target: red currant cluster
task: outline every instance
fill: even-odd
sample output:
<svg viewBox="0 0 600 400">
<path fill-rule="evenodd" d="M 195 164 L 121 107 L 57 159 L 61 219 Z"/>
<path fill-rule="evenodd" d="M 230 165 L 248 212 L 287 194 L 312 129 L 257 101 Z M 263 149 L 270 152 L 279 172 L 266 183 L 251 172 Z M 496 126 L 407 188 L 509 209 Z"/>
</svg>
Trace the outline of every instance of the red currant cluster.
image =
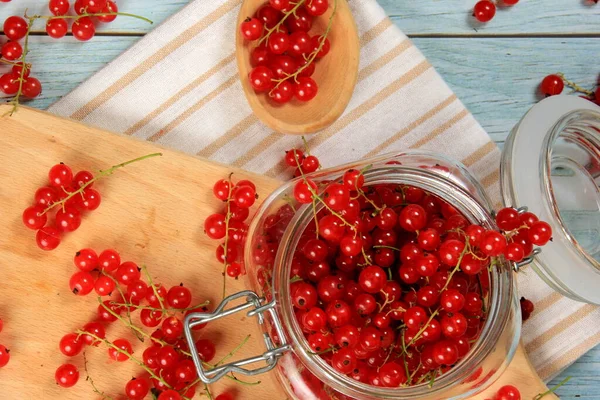
<svg viewBox="0 0 600 400">
<path fill-rule="evenodd" d="M 1 368 L 7 365 L 10 360 L 10 351 L 4 345 L 0 344 L 0 368 Z M 2 332 L 3 328 L 3 321 L 0 317 L 0 333 Z"/>
<path fill-rule="evenodd" d="M 240 29 L 244 38 L 249 41 L 258 41 L 249 58 L 253 67 L 249 74 L 249 80 L 252 87 L 256 92 L 267 92 L 270 99 L 277 104 L 289 103 L 293 97 L 303 102 L 310 101 L 317 95 L 318 89 L 317 83 L 311 78 L 315 70 L 316 61 L 326 56 L 330 49 L 330 43 L 327 37 L 331 27 L 331 18 L 324 34 L 311 36 L 309 32 L 313 24 L 313 19 L 324 14 L 329 7 L 328 0 L 301 0 L 294 2 L 287 0 L 271 0 L 257 11 L 255 15 L 242 23 Z"/>
<path fill-rule="evenodd" d="M 74 175 L 70 167 L 61 163 L 52 167 L 49 172 L 49 186 L 41 187 L 35 192 L 34 205 L 24 210 L 22 217 L 24 225 L 30 229 L 37 230 L 36 241 L 39 248 L 47 251 L 55 249 L 60 243 L 62 233 L 76 231 L 81 224 L 82 212 L 95 210 L 99 207 L 101 200 L 100 193 L 91 187 L 93 183 L 94 178 L 91 172 L 83 170 Z M 54 216 L 54 223 L 47 225 L 50 210 L 55 207 L 59 209 Z"/>
<path fill-rule="evenodd" d="M 94 37 L 96 30 L 96 21 L 104 23 L 109 23 L 113 21 L 117 18 L 118 8 L 116 2 L 109 0 L 76 0 L 72 8 L 78 17 L 74 21 L 71 27 L 71 32 L 76 39 L 82 41 L 87 41 Z M 64 37 L 67 33 L 69 28 L 66 16 L 71 8 L 69 0 L 49 0 L 49 10 L 57 18 L 51 17 L 47 18 L 46 31 L 49 36 L 56 39 Z"/>
<path fill-rule="evenodd" d="M 526 297 L 521 297 L 520 302 L 521 313 L 522 317 L 522 321 L 525 321 L 529 319 L 534 310 L 534 305 L 532 301 L 525 298 Z"/>
<path fill-rule="evenodd" d="M 245 273 L 243 258 L 243 246 L 249 226 L 243 222 L 249 217 L 249 209 L 255 202 L 258 197 L 254 183 L 248 180 L 241 180 L 234 186 L 230 178 L 229 180 L 221 179 L 214 184 L 213 193 L 216 198 L 227 204 L 222 212 L 209 215 L 204 222 L 204 230 L 208 237 L 215 240 L 225 239 L 216 249 L 216 259 L 225 265 L 225 273 L 229 276 L 237 279 L 240 274 Z"/>
<path fill-rule="evenodd" d="M 183 320 L 186 315 L 195 312 L 207 312 L 206 303 L 192 306 L 192 292 L 182 284 L 174 286 L 167 290 L 163 285 L 154 284 L 147 270 L 130 261 L 121 262 L 120 254 L 111 248 L 98 254 L 93 250 L 86 247 L 75 254 L 74 263 L 78 270 L 71 278 L 69 284 L 71 291 L 76 295 L 85 296 L 94 290 L 99 297 L 96 320 L 88 323 L 74 333 L 69 333 L 62 337 L 59 344 L 60 351 L 67 357 L 74 357 L 81 353 L 86 346 L 98 347 L 101 343 L 106 346 L 109 359 L 120 362 L 131 360 L 141 366 L 145 372 L 125 383 L 125 396 L 131 400 L 142 400 L 151 390 L 159 400 L 176 400 L 193 397 L 200 382 L 183 333 Z M 128 327 L 141 342 L 148 338 L 149 345 L 143 352 L 141 361 L 133 356 L 134 345 L 127 339 L 121 338 L 111 341 L 106 340 L 106 326 L 118 320 Z M 74 386 L 79 380 L 79 371 L 73 364 L 65 363 L 58 368 L 55 375 L 56 383 L 65 388 Z M 209 362 L 215 357 L 215 345 L 209 339 L 199 339 L 194 343 L 203 362 Z M 133 323 L 132 314 L 139 309 L 139 322 L 145 327 L 157 329 L 150 333 Z M 200 331 L 204 325 L 193 328 Z"/>
<path fill-rule="evenodd" d="M 19 42 L 22 39 L 28 34 L 29 30 L 27 21 L 21 17 L 15 16 L 11 16 L 6 19 L 3 26 L 3 29 L 8 41 L 2 45 L 0 63 L 11 64 L 12 66 L 11 72 L 4 74 L 0 77 L 0 91 L 10 96 L 15 95 L 21 90 L 22 95 L 29 98 L 35 98 L 41 93 L 42 89 L 40 81 L 36 78 L 30 75 L 31 66 L 22 61 L 18 62 L 16 60 L 24 60 L 25 57 L 23 48 Z"/>
<path fill-rule="evenodd" d="M 561 94 L 566 86 L 572 88 L 575 92 L 583 94 L 581 97 L 600 105 L 600 79 L 595 89 L 596 90 L 589 90 L 581 87 L 574 82 L 567 80 L 564 75 L 559 73 L 560 74 L 550 74 L 545 77 L 540 84 L 540 92 L 546 97 Z"/>
<path fill-rule="evenodd" d="M 317 171 L 320 166 L 320 163 L 317 157 L 309 154 L 305 155 L 303 151 L 299 149 L 292 149 L 285 152 L 284 162 L 288 166 L 296 168 L 294 172 L 294 177 L 299 177 L 299 176 Z"/>
<path fill-rule="evenodd" d="M 479 0 L 475 5 L 473 11 L 473 15 L 478 21 L 483 23 L 488 22 L 493 19 L 496 13 L 496 0 Z M 518 3 L 519 0 L 499 0 L 503 6 L 512 6 Z"/>
<path fill-rule="evenodd" d="M 111 0 L 76 0 L 72 8 L 75 15 L 67 15 L 71 9 L 70 0 L 50 0 L 48 6 L 52 15 L 47 16 L 37 15 L 21 17 L 17 16 L 11 16 L 6 19 L 3 26 L 4 33 L 9 40 L 2 45 L 0 63 L 12 65 L 12 71 L 0 76 L 0 91 L 10 96 L 14 96 L 13 104 L 16 110 L 21 95 L 30 98 L 34 98 L 40 95 L 42 88 L 40 81 L 30 75 L 31 65 L 26 62 L 28 38 L 34 22 L 39 19 L 46 19 L 46 31 L 49 36 L 56 39 L 64 37 L 69 29 L 68 20 L 74 20 L 71 26 L 71 32 L 76 39 L 82 41 L 90 40 L 95 34 L 97 22 L 109 23 L 115 20 L 119 13 L 116 3 Z M 153 22 L 145 18 L 131 14 L 125 15 L 136 18 L 152 23 Z M 24 38 L 24 47 L 18 42 Z"/>
<path fill-rule="evenodd" d="M 53 166 L 48 172 L 49 185 L 38 189 L 35 194 L 34 205 L 24 210 L 22 217 L 23 222 L 26 227 L 37 230 L 36 241 L 39 248 L 47 251 L 55 249 L 61 243 L 61 233 L 76 231 L 81 223 L 82 212 L 93 211 L 99 207 L 101 200 L 100 193 L 91 187 L 98 179 L 112 174 L 115 170 L 145 159 L 163 155 L 160 153 L 152 153 L 114 166 L 106 170 L 99 171 L 95 178 L 91 172 L 84 170 L 80 171 L 74 175 L 70 167 L 62 163 Z M 54 208 L 59 208 L 54 217 L 54 224 L 46 225 L 48 221 L 48 213 Z"/>
<path fill-rule="evenodd" d="M 495 217 L 500 232 L 471 223 L 451 204 L 417 187 L 393 184 L 365 185 L 364 175 L 359 170 L 347 170 L 339 181 L 329 182 L 322 188 L 304 175 L 293 187 L 294 200 L 301 204 L 313 204 L 315 217 L 303 232 L 292 261 L 290 291 L 296 317 L 310 347 L 340 373 L 367 384 L 387 387 L 410 386 L 430 381 L 445 373 L 469 352 L 472 342 L 477 339 L 487 318 L 484 305 L 489 294 L 490 276 L 487 270 L 495 267 L 501 257 L 517 262 L 530 255 L 534 245 L 543 246 L 551 237 L 551 227 L 528 212 L 520 213 L 514 208 L 501 209 Z M 251 246 L 256 265 L 271 265 L 283 232 L 294 213 L 292 205 L 286 205 L 265 220 L 262 234 Z M 258 271 L 258 282 L 268 287 L 269 277 L 266 268 Z M 285 156 L 297 161 L 298 154 L 296 150 Z"/>
</svg>

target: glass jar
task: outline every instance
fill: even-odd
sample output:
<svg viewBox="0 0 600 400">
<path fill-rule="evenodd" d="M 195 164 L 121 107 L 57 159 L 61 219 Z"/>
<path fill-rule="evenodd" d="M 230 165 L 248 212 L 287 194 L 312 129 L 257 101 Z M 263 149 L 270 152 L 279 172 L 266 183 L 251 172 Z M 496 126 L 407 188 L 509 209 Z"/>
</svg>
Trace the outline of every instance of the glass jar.
<svg viewBox="0 0 600 400">
<path fill-rule="evenodd" d="M 294 313 L 290 292 L 290 284 L 292 260 L 302 233 L 314 217 L 312 204 L 299 205 L 292 201 L 295 180 L 283 185 L 266 199 L 250 226 L 245 258 L 247 271 L 251 286 L 261 296 L 274 302 L 291 350 L 282 356 L 276 367 L 280 380 L 292 399 L 322 399 L 333 393 L 359 399 L 441 399 L 468 397 L 484 389 L 496 379 L 510 362 L 518 344 L 521 320 L 510 263 L 504 261 L 489 273 L 490 287 L 483 300 L 489 314 L 481 334 L 469 354 L 447 373 L 436 379 L 432 386 L 428 382 L 405 388 L 383 388 L 361 383 L 338 373 L 319 355 L 311 350 Z M 447 201 L 458 210 L 472 223 L 479 224 L 489 229 L 495 227 L 490 201 L 479 183 L 463 166 L 444 157 L 426 152 L 415 151 L 382 156 L 312 174 L 311 179 L 320 186 L 339 179 L 347 169 L 364 170 L 365 185 L 396 184 L 418 187 Z"/>
<path fill-rule="evenodd" d="M 282 185 L 264 201 L 250 225 L 245 250 L 247 276 L 252 289 L 229 297 L 211 313 L 190 314 L 186 319 L 185 330 L 200 378 L 210 384 L 229 372 L 253 375 L 274 369 L 281 384 L 291 399 L 464 399 L 482 391 L 495 381 L 512 360 L 520 339 L 521 317 L 512 270 L 520 267 L 501 258 L 498 263 L 480 275 L 488 282 L 482 295 L 487 317 L 479 335 L 468 353 L 451 369 L 433 381 L 408 387 L 384 388 L 364 384 L 336 372 L 322 357 L 311 350 L 294 312 L 290 293 L 292 261 L 302 234 L 316 214 L 312 204 L 300 205 L 293 200 L 294 180 Z M 600 179 L 600 108 L 574 96 L 555 96 L 540 102 L 529 111 L 507 139 L 501 166 L 501 186 L 505 204 L 514 206 L 525 205 L 553 227 L 554 241 L 546 246 L 541 254 L 535 251 L 534 269 L 550 284 L 562 293 L 579 300 L 600 304 L 600 268 L 598 264 L 598 251 L 600 247 L 600 196 L 598 186 Z M 355 169 L 363 171 L 366 185 L 395 184 L 418 187 L 446 201 L 471 222 L 487 229 L 496 229 L 491 202 L 479 183 L 462 164 L 436 154 L 419 150 L 385 155 L 311 174 L 310 178 L 321 187 L 340 179 L 346 170 Z M 196 325 L 249 309 L 248 316 L 256 316 L 263 329 L 266 351 L 261 355 L 206 371 L 193 348 L 191 329 Z M 231 307 L 240 299 L 246 302 Z"/>
<path fill-rule="evenodd" d="M 558 292 L 577 301 L 600 305 L 600 108 L 589 101 L 575 96 L 553 96 L 534 106 L 515 127 L 506 141 L 501 163 L 502 191 L 505 204 L 528 205 L 533 212 L 552 226 L 554 238 L 535 259 L 531 266 L 543 280 Z"/>
</svg>

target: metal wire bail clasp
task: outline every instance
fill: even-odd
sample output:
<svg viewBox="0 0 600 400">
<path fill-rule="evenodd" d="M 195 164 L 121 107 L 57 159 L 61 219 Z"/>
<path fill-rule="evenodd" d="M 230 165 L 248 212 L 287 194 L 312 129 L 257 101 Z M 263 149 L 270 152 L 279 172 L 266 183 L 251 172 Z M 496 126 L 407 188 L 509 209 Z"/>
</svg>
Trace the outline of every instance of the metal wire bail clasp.
<svg viewBox="0 0 600 400">
<path fill-rule="evenodd" d="M 274 368 L 279 357 L 285 352 L 292 349 L 286 341 L 286 337 L 283 331 L 281 323 L 275 309 L 275 301 L 263 304 L 264 298 L 259 297 L 255 292 L 247 290 L 226 297 L 212 313 L 192 313 L 185 318 L 184 331 L 199 378 L 206 384 L 214 383 L 230 372 L 253 376 L 269 371 Z M 263 325 L 265 321 L 265 311 L 270 314 L 272 324 L 275 328 L 281 344 L 277 348 L 267 333 L 263 333 L 263 339 L 267 350 L 261 355 L 248 358 L 209 369 L 205 369 L 205 364 L 199 357 L 192 334 L 192 327 L 222 318 L 250 308 L 246 315 L 250 317 L 257 316 L 259 324 Z M 246 302 L 237 306 L 225 309 L 229 302 L 246 297 Z M 252 369 L 242 368 L 246 365 L 264 361 L 264 366 Z"/>
</svg>

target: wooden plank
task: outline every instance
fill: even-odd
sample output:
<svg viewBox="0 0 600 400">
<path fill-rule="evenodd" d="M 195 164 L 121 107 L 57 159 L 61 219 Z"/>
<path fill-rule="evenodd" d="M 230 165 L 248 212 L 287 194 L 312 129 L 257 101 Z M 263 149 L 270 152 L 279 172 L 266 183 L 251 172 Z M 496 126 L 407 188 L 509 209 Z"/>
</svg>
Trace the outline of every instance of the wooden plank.
<svg viewBox="0 0 600 400">
<path fill-rule="evenodd" d="M 10 278 L 0 282 L 1 299 L 0 308 L 5 325 L 1 341 L 12 349 L 10 365 L 2 369 L 3 383 L 2 393 L 5 398 L 66 399 L 89 398 L 90 386 L 85 380 L 81 355 L 69 360 L 79 366 L 83 376 L 75 387 L 65 391 L 53 383 L 54 369 L 67 360 L 57 352 L 58 341 L 64 335 L 95 319 L 96 296 L 78 297 L 70 292 L 67 281 L 76 269 L 70 261 L 76 251 L 85 247 L 118 249 L 125 259 L 148 265 L 155 281 L 169 286 L 184 282 L 192 291 L 196 300 L 209 300 L 216 305 L 221 298 L 222 269 L 214 257 L 215 242 L 208 239 L 201 229 L 203 219 L 223 206 L 212 195 L 212 184 L 227 175 L 233 168 L 158 147 L 150 143 L 106 132 L 35 110 L 22 108 L 13 117 L 0 117 L 0 157 L 3 161 L 0 174 L 3 185 L 0 206 L 7 218 L 9 228 L 0 238 L 0 257 L 3 261 L 3 273 Z M 104 198 L 101 208 L 86 215 L 80 229 L 66 236 L 55 251 L 44 253 L 35 246 L 33 233 L 21 224 L 21 211 L 29 205 L 35 189 L 46 183 L 47 169 L 61 160 L 76 169 L 98 169 L 155 151 L 162 151 L 164 156 L 131 166 L 96 184 Z M 242 315 L 235 315 L 216 325 L 210 324 L 199 333 L 199 337 L 209 337 L 217 342 L 217 359 L 228 352 L 251 331 L 253 338 L 235 355 L 241 358 L 258 354 L 261 348 L 257 323 Z M 87 349 L 92 377 L 99 388 L 111 394 L 121 393 L 130 376 L 136 376 L 139 371 L 132 363 L 108 363 L 104 344 L 98 349 Z M 519 385 L 524 399 L 546 390 L 520 347 L 509 368 L 491 389 L 476 398 L 490 397 L 497 388 L 510 382 Z M 238 399 L 284 399 L 273 375 L 263 375 L 259 386 L 236 386 Z M 276 180 L 236 170 L 236 178 L 255 181 L 261 200 L 280 184 Z M 114 322 L 108 331 L 109 340 L 127 336 L 135 343 L 134 356 L 139 358 L 145 346 L 135 340 L 124 327 Z M 228 280 L 228 294 L 243 290 L 245 282 Z M 231 382 L 224 380 L 215 384 L 215 393 L 231 386 Z M 9 106 L 0 106 L 0 115 L 5 115 Z"/>
<path fill-rule="evenodd" d="M 532 0 L 522 1 L 512 8 L 500 8 L 495 18 L 490 22 L 484 25 L 476 23 L 471 16 L 471 10 L 477 0 L 416 1 L 388 0 L 377 0 L 380 4 L 403 31 L 409 35 L 452 34 L 480 35 L 509 34 L 525 35 L 542 33 L 556 35 L 600 34 L 600 26 L 598 22 L 600 15 L 600 6 L 594 4 L 589 0 Z M 129 0 L 119 3 L 120 11 L 141 15 L 149 18 L 158 24 L 179 10 L 189 2 L 188 0 L 170 0 L 162 1 Z M 26 7 L 32 12 L 48 14 L 46 1 L 32 0 L 21 0 L 8 3 L 0 3 L 0 21 L 10 15 L 22 15 Z M 99 27 L 100 32 L 117 32 L 144 33 L 149 31 L 154 27 L 131 18 L 120 17 L 113 23 Z M 39 31 L 45 26 L 41 23 Z"/>
<path fill-rule="evenodd" d="M 600 54 L 600 40 L 587 38 L 571 39 L 551 39 L 531 38 L 509 39 L 458 38 L 447 39 L 417 38 L 413 40 L 437 70 L 495 141 L 501 143 L 526 110 L 540 98 L 536 94 L 538 84 L 546 74 L 560 71 L 585 87 L 593 87 L 597 78 L 596 70 L 590 69 L 590 54 Z M 68 92 L 137 40 L 131 37 L 95 38 L 93 42 L 82 44 L 70 38 L 58 42 L 44 37 L 33 37 L 31 53 L 34 73 L 43 83 L 44 89 L 41 98 L 28 103 L 33 107 L 44 108 Z"/>
<path fill-rule="evenodd" d="M 472 16 L 472 9 L 477 0 L 412 1 L 392 0 L 378 0 L 397 25 L 407 34 L 416 35 L 439 34 L 462 34 L 474 36 L 481 35 L 510 34 L 526 36 L 528 34 L 574 35 L 581 34 L 595 34 L 600 35 L 600 7 L 587 0 L 574 0 L 570 1 L 554 0 L 531 0 L 521 1 L 513 7 L 499 7 L 493 20 L 485 24 L 478 23 Z"/>
</svg>

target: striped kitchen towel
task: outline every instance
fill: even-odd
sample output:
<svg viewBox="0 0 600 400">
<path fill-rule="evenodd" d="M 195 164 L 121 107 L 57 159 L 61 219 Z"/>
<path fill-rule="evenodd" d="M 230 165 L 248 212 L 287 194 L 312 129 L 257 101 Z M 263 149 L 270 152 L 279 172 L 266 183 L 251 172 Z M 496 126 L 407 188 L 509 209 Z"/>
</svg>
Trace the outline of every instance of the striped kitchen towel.
<svg viewBox="0 0 600 400">
<path fill-rule="evenodd" d="M 284 179 L 290 174 L 281 162 L 284 150 L 301 145 L 301 138 L 271 131 L 258 121 L 247 104 L 238 78 L 234 54 L 235 32 L 240 0 L 195 0 L 145 37 L 98 73 L 50 108 L 51 112 L 221 162 Z M 375 0 L 350 1 L 359 30 L 361 49 L 358 80 L 353 97 L 341 118 L 324 131 L 308 137 L 308 146 L 326 167 L 386 152 L 415 148 L 431 149 L 461 161 L 476 175 L 494 200 L 499 201 L 499 150 L 419 51 L 392 23 Z M 537 305 L 533 317 L 524 325 L 523 340 L 534 365 L 544 379 L 550 378 L 600 341 L 600 309 L 571 301 L 550 289 L 531 271 L 518 277 L 521 291 Z"/>
</svg>

